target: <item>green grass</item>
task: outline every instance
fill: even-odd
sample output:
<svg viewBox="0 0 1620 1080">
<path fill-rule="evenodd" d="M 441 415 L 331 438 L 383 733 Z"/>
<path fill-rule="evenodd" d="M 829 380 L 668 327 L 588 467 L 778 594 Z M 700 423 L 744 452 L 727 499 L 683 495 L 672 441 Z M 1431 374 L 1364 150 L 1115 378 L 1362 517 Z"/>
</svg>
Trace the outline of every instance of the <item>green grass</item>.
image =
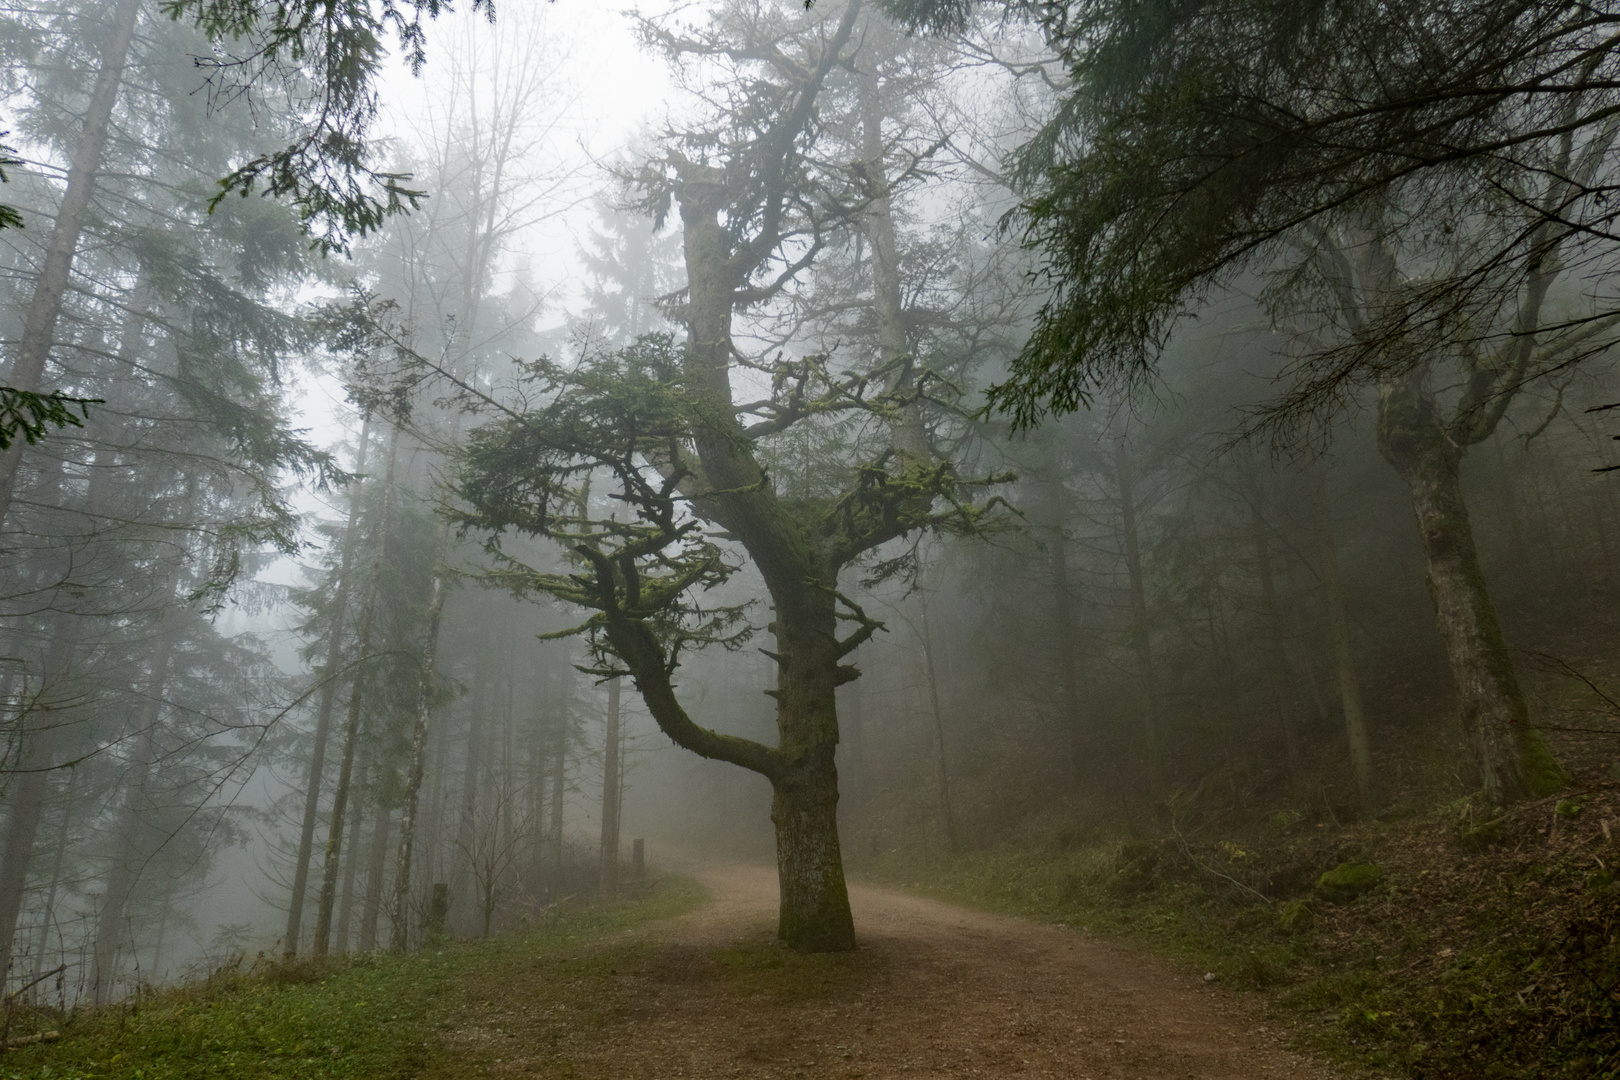
<svg viewBox="0 0 1620 1080">
<path fill-rule="evenodd" d="M 575 989 L 599 967 L 611 970 L 614 936 L 647 922 L 691 911 L 707 898 L 701 887 L 687 878 L 661 878 L 642 898 L 611 906 L 555 909 L 529 929 L 486 941 L 454 944 L 408 956 L 377 954 L 334 961 L 323 967 L 295 963 L 246 974 L 223 973 L 203 983 L 156 993 L 119 1006 L 62 1017 L 40 1015 L 13 1026 L 12 1038 L 34 1029 L 60 1029 L 61 1041 L 15 1049 L 0 1059 L 0 1076 L 8 1080 L 199 1080 L 203 1078 L 399 1078 L 419 1075 L 449 1065 L 436 1037 L 446 1019 L 521 985 L 528 994 L 545 992 L 535 981 L 565 979 Z M 605 982 L 595 995 L 600 1009 L 611 1009 Z"/>
</svg>

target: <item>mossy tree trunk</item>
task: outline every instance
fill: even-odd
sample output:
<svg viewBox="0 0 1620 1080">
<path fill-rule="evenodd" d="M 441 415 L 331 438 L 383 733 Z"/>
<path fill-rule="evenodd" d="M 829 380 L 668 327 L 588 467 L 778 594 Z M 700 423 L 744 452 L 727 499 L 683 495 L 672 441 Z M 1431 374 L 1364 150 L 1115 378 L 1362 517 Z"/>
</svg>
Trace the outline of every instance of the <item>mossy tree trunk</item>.
<svg viewBox="0 0 1620 1080">
<path fill-rule="evenodd" d="M 1407 485 L 1426 562 L 1429 590 L 1455 684 L 1461 721 L 1472 747 L 1486 797 L 1497 805 L 1558 790 L 1567 780 L 1538 731 L 1530 723 L 1528 706 L 1485 580 L 1460 483 L 1463 446 L 1448 429 L 1427 386 L 1427 367 L 1419 367 L 1399 378 L 1386 381 L 1381 391 L 1378 421 L 1379 449 Z"/>
</svg>

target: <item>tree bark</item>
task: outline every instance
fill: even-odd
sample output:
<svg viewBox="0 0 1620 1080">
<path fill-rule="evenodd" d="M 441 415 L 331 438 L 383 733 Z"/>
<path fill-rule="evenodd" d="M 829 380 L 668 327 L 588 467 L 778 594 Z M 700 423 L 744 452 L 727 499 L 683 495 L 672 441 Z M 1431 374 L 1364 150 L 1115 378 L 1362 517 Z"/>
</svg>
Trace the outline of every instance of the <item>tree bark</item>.
<svg viewBox="0 0 1620 1080">
<path fill-rule="evenodd" d="M 377 798 L 373 825 L 364 904 L 357 948 L 365 953 L 377 949 L 377 931 L 383 908 L 387 851 L 392 821 L 392 810 L 383 799 Z"/>
<path fill-rule="evenodd" d="M 326 660 L 306 786 L 305 801 L 283 948 L 286 955 L 296 955 L 299 948 L 314 836 L 319 814 L 319 799 L 324 776 L 325 759 L 343 652 L 343 627 L 346 620 L 352 575 L 351 569 L 358 536 L 360 480 L 351 496 L 348 518 L 342 538 Z M 364 472 L 370 436 L 370 418 L 368 413 L 363 422 L 356 456 L 355 471 L 357 475 Z"/>
<path fill-rule="evenodd" d="M 340 955 L 348 951 L 354 902 L 366 797 L 372 792 L 366 780 L 366 771 L 363 767 L 360 779 L 356 786 L 361 795 L 349 815 L 348 835 L 346 845 L 351 854 L 343 862 L 343 874 L 334 935 L 333 951 Z"/>
<path fill-rule="evenodd" d="M 1136 657 L 1138 682 L 1142 698 L 1144 739 L 1146 744 L 1152 789 L 1156 794 L 1164 787 L 1164 765 L 1149 618 L 1145 589 L 1145 580 L 1138 533 L 1138 515 L 1131 467 L 1125 439 L 1116 440 L 1116 468 L 1121 517 L 1121 534 L 1127 571 L 1132 617 L 1129 642 Z"/>
<path fill-rule="evenodd" d="M 935 664 L 925 598 L 921 604 L 919 637 L 922 645 L 925 675 L 928 686 L 936 748 L 936 783 L 939 791 L 943 832 L 947 850 L 954 853 L 958 850 L 958 839 L 950 791 L 949 773 L 943 713 L 940 700 L 937 669 Z"/>
<path fill-rule="evenodd" d="M 9 972 L 18 919 L 21 914 L 37 831 L 43 810 L 50 772 L 54 768 L 57 744 L 64 721 L 51 714 L 46 696 L 64 683 L 76 651 L 82 623 L 78 615 L 63 611 L 56 616 L 56 626 L 45 664 L 42 689 L 31 712 L 19 717 L 17 723 L 25 747 L 18 767 L 19 771 L 8 794 L 10 805 L 3 846 L 0 850 L 0 977 Z M 25 729 L 31 716 L 38 726 L 31 734 Z"/>
<path fill-rule="evenodd" d="M 463 932 L 471 935 L 477 931 L 474 914 L 480 905 L 468 903 L 469 891 L 476 886 L 478 879 L 475 865 L 477 844 L 479 788 L 484 776 L 484 737 L 487 726 L 488 634 L 479 636 L 476 646 L 477 659 L 473 677 L 473 691 L 466 741 L 466 756 L 460 793 L 461 799 L 455 844 L 456 867 L 451 882 L 452 909 L 468 913 L 456 920 Z"/>
<path fill-rule="evenodd" d="M 564 868 L 564 838 L 567 756 L 569 728 L 569 714 L 574 682 L 574 668 L 569 664 L 563 679 L 556 725 L 553 735 L 550 818 L 548 831 L 552 847 L 551 885 L 554 890 L 561 890 Z"/>
<path fill-rule="evenodd" d="M 1253 541 L 1255 546 L 1257 571 L 1261 587 L 1262 618 L 1264 629 L 1262 637 L 1270 693 L 1279 730 L 1282 735 L 1290 776 L 1297 781 L 1303 773 L 1298 735 L 1289 706 L 1289 690 L 1291 681 L 1286 653 L 1286 635 L 1277 601 L 1271 554 L 1270 530 L 1256 502 L 1251 502 L 1251 518 Z"/>
<path fill-rule="evenodd" d="M 113 837 L 112 866 L 98 919 L 92 957 L 92 1001 L 97 1006 L 107 1004 L 117 975 L 117 955 L 125 936 L 125 912 L 145 863 L 155 851 L 156 832 L 148 820 L 147 787 L 156 758 L 159 731 L 173 648 L 171 628 L 161 627 L 153 658 L 146 693 L 147 704 L 138 720 L 137 747 L 126 784 L 123 803 Z"/>
<path fill-rule="evenodd" d="M 1565 785 L 1565 776 L 1537 730 L 1530 724 L 1528 707 L 1484 577 L 1460 483 L 1461 447 L 1449 436 L 1426 384 L 1426 370 L 1421 366 L 1403 376 L 1385 381 L 1381 388 L 1378 418 L 1378 441 L 1381 452 L 1407 485 L 1427 566 L 1430 595 L 1454 679 L 1462 724 L 1471 744 L 1486 797 L 1497 806 L 1528 796 L 1549 794 Z"/>
<path fill-rule="evenodd" d="M 372 628 L 392 510 L 398 427 L 390 435 L 387 464 L 377 524 L 371 539 L 373 555 L 367 578 L 366 592 L 357 633 L 355 674 L 352 681 L 344 734 L 343 753 L 329 826 L 324 860 L 322 885 L 312 951 L 318 958 L 327 955 L 337 894 L 342 844 L 354 764 L 359 741 L 365 686 L 366 668 L 370 660 Z"/>
<path fill-rule="evenodd" d="M 620 690 L 621 678 L 609 679 L 603 766 L 603 788 L 601 822 L 599 890 L 602 900 L 611 902 L 617 899 L 619 873 L 620 745 Z"/>
<path fill-rule="evenodd" d="M 49 947 L 50 933 L 54 921 L 56 901 L 61 884 L 63 867 L 78 788 L 75 771 L 70 770 L 64 794 L 64 806 L 62 819 L 53 847 L 52 863 L 30 979 L 37 984 L 45 969 L 44 958 Z"/>
<path fill-rule="evenodd" d="M 779 938 L 798 950 L 813 952 L 845 951 L 854 948 L 855 937 L 842 864 L 836 818 L 838 797 L 837 776 L 833 747 L 823 745 L 797 759 L 788 771 L 773 782 L 772 820 L 775 826 L 780 888 Z"/>
<path fill-rule="evenodd" d="M 390 948 L 401 952 L 407 947 L 409 930 L 407 914 L 421 786 L 425 775 L 428 737 L 434 698 L 437 692 L 436 657 L 444 606 L 449 589 L 444 561 L 448 544 L 448 524 L 441 524 L 435 547 L 435 566 L 428 606 L 428 620 L 419 667 L 418 683 L 393 891 L 390 907 Z"/>
<path fill-rule="evenodd" d="M 1078 642 L 1075 630 L 1072 588 L 1069 575 L 1069 548 L 1062 497 L 1058 496 L 1048 501 L 1056 520 L 1050 527 L 1048 549 L 1059 667 L 1062 685 L 1063 727 L 1069 746 L 1071 779 L 1078 786 L 1085 773 L 1085 759 L 1078 665 Z"/>
<path fill-rule="evenodd" d="M 1359 795 L 1364 804 L 1370 799 L 1371 777 L 1370 743 L 1360 693 L 1359 680 L 1350 639 L 1350 629 L 1337 555 L 1330 507 L 1324 486 L 1318 482 L 1314 497 L 1319 571 L 1331 637 L 1353 778 Z"/>
<path fill-rule="evenodd" d="M 46 367 L 71 276 L 72 267 L 109 137 L 111 121 L 143 0 L 122 0 L 112 11 L 113 25 L 102 52 L 101 65 L 85 111 L 82 131 L 69 165 L 66 187 L 46 244 L 45 253 L 24 320 L 17 352 L 6 378 L 11 387 L 36 392 L 43 387 Z M 8 516 L 26 440 L 17 439 L 0 456 L 0 523 Z"/>
</svg>

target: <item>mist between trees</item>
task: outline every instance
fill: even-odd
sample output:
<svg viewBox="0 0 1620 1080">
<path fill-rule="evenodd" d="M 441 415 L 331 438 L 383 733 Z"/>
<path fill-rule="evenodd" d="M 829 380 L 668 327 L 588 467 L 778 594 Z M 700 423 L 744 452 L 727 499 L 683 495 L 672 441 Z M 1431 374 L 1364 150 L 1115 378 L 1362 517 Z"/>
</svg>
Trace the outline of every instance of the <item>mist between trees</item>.
<svg viewBox="0 0 1620 1080">
<path fill-rule="evenodd" d="M 1233 60 L 1231 98 L 1176 107 L 1173 86 L 1218 65 L 1204 37 L 1138 42 L 1107 6 L 891 5 L 736 0 L 631 20 L 641 48 L 625 65 L 666 64 L 673 94 L 623 146 L 578 145 L 581 93 L 567 80 L 567 3 L 453 17 L 403 4 L 390 23 L 234 24 L 240 3 L 122 1 L 9 7 L 0 23 L 9 147 L 0 306 L 10 391 L 46 404 L 0 454 L 1 950 L 6 990 L 55 1004 L 103 1003 L 245 952 L 327 955 L 497 933 L 545 908 L 634 890 L 630 840 L 778 860 L 783 940 L 807 951 L 854 946 L 843 866 L 895 850 L 964 850 L 1103 829 L 1154 831 L 1215 807 L 1279 810 L 1337 822 L 1469 796 L 1503 805 L 1620 769 L 1611 623 L 1620 535 L 1607 422 L 1613 377 L 1611 46 L 1525 13 L 1580 60 L 1555 72 L 1508 16 L 1482 47 L 1481 85 L 1529 66 L 1559 97 L 1430 119 L 1472 139 L 1456 154 L 1378 149 L 1435 130 L 1368 109 L 1334 156 L 1267 158 L 1250 124 L 1261 101 L 1310 97 L 1295 73 Z M 386 140 L 379 87 L 320 48 L 422 29 L 430 105 Z M 1401 25 L 1441 37 L 1485 9 L 1461 4 Z M 337 421 L 311 428 L 300 406 L 332 385 L 347 396 Z M 1389 73 L 1344 57 L 1333 76 L 1362 89 Z M 1228 14 L 1258 36 L 1267 4 Z"/>
</svg>

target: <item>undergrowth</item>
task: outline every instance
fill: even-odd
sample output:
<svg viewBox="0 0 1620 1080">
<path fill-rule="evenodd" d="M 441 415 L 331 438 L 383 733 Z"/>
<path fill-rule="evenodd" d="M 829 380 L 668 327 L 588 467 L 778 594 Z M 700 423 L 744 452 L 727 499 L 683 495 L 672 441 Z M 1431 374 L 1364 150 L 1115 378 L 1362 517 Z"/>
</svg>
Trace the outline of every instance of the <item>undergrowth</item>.
<svg viewBox="0 0 1620 1080">
<path fill-rule="evenodd" d="M 196 1080 L 200 1078 L 401 1078 L 438 1070 L 437 1020 L 474 1000 L 507 993 L 512 986 L 556 966 L 542 964 L 645 922 L 680 914 L 704 902 L 704 890 L 687 878 L 659 879 L 638 899 L 615 905 L 551 908 L 525 929 L 494 939 L 452 944 L 410 955 L 364 954 L 317 964 L 309 961 L 228 966 L 196 984 L 151 993 L 109 1008 L 64 1014 L 43 1010 L 14 1019 L 11 1040 L 35 1031 L 58 1030 L 60 1040 L 12 1049 L 0 1058 L 0 1076 L 8 1080 Z"/>
<path fill-rule="evenodd" d="M 1603 785 L 1494 813 L 1467 799 L 1418 815 L 1394 814 L 1348 827 L 1314 823 L 1291 809 L 1245 819 L 1216 815 L 1199 824 L 1166 818 L 1160 836 L 1074 838 L 949 856 L 880 855 L 857 868 L 873 878 L 972 906 L 1064 923 L 1148 949 L 1234 986 L 1262 991 L 1305 1042 L 1342 1060 L 1418 1078 L 1532 1077 L 1559 1080 L 1620 1076 L 1620 786 Z"/>
</svg>

